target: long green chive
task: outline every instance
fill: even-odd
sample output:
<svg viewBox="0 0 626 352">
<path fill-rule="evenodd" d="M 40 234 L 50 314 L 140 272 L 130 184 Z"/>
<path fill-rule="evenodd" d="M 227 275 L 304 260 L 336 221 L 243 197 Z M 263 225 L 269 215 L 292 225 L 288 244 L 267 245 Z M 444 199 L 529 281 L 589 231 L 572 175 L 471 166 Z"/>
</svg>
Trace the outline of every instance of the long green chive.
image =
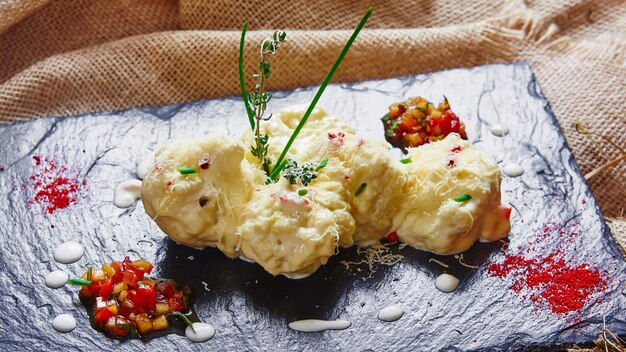
<svg viewBox="0 0 626 352">
<path fill-rule="evenodd" d="M 401 163 L 403 164 L 407 164 L 412 162 L 412 160 L 409 156 L 409 158 L 405 158 L 400 160 Z"/>
<path fill-rule="evenodd" d="M 71 279 L 67 281 L 69 282 L 67 283 L 75 285 L 87 286 L 91 284 L 92 282 L 93 281 L 80 279 L 74 278 Z"/>
<path fill-rule="evenodd" d="M 367 184 L 366 183 L 362 183 L 356 190 L 354 194 L 356 196 L 360 195 L 365 189 L 367 186 Z"/>
<path fill-rule="evenodd" d="M 86 274 L 86 278 L 87 280 L 91 280 L 92 278 L 92 267 L 88 267 L 87 270 Z"/>
<path fill-rule="evenodd" d="M 186 167 L 184 168 L 180 168 L 178 169 L 179 173 L 184 175 L 187 174 L 193 174 L 197 172 L 194 168 Z"/>
<path fill-rule="evenodd" d="M 191 329 L 195 334 L 195 329 L 193 328 L 193 324 L 188 318 L 188 317 L 180 312 L 176 311 L 173 312 L 168 315 L 172 315 L 180 318 L 187 326 L 191 328 Z"/>
<path fill-rule="evenodd" d="M 367 11 L 359 24 L 356 28 L 324 80 L 304 115 L 285 146 L 276 163 L 276 167 L 272 171 L 270 175 L 270 179 L 275 179 L 282 169 L 282 163 L 285 158 L 288 151 L 311 114 L 322 94 L 332 78 L 332 77 L 349 50 L 352 44 L 365 24 L 372 13 L 373 9 L 372 5 Z"/>
<path fill-rule="evenodd" d="M 326 166 L 328 162 L 328 159 L 325 159 L 321 161 L 315 169 L 315 171 L 318 171 Z"/>
<path fill-rule="evenodd" d="M 471 196 L 468 194 L 464 194 L 453 198 L 454 201 L 459 202 L 467 201 L 467 200 L 471 199 Z"/>
<path fill-rule="evenodd" d="M 308 190 L 306 189 L 299 189 L 301 190 L 297 190 L 299 191 L 297 192 L 299 196 L 303 196 L 307 194 L 308 192 Z"/>
<path fill-rule="evenodd" d="M 240 41 L 239 56 L 238 60 L 239 76 L 242 97 L 245 105 L 246 111 L 251 127 L 252 131 L 254 131 L 255 125 L 254 116 L 254 112 L 250 106 L 248 98 L 248 94 L 245 85 L 245 80 L 243 66 L 244 44 L 245 40 L 245 36 L 247 29 L 248 24 L 247 21 L 243 23 L 241 38 Z"/>
</svg>

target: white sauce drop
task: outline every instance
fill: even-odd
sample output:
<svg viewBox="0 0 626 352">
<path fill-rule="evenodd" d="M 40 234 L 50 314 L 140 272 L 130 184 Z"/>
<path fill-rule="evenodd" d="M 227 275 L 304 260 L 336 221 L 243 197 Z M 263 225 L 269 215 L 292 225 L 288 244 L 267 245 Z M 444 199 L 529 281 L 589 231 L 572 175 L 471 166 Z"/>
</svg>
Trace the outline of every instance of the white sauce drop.
<svg viewBox="0 0 626 352">
<path fill-rule="evenodd" d="M 342 330 L 347 328 L 351 326 L 350 322 L 346 320 L 339 319 L 332 321 L 312 319 L 307 319 L 291 322 L 288 326 L 293 330 L 304 332 L 318 332 L 328 330 Z"/>
<path fill-rule="evenodd" d="M 153 165 L 154 161 L 152 154 L 148 155 L 150 156 L 147 156 L 140 161 L 137 166 L 136 170 L 136 174 L 138 178 L 143 180 L 150 170 L 150 169 Z"/>
<path fill-rule="evenodd" d="M 381 321 L 391 322 L 395 321 L 399 319 L 403 316 L 404 312 L 400 306 L 398 305 L 392 305 L 385 307 L 379 311 L 378 315 L 378 319 L 383 320 Z"/>
<path fill-rule="evenodd" d="M 197 342 L 203 342 L 207 341 L 212 338 L 215 334 L 215 329 L 211 324 L 205 323 L 196 323 L 192 323 L 193 331 L 190 326 L 185 329 L 185 335 L 190 341 Z"/>
<path fill-rule="evenodd" d="M 131 206 L 140 198 L 141 194 L 141 186 L 142 182 L 139 180 L 128 180 L 121 183 L 116 187 L 114 195 L 114 205 L 120 208 L 126 208 Z"/>
<path fill-rule="evenodd" d="M 62 333 L 67 333 L 75 329 L 76 325 L 76 320 L 72 315 L 68 314 L 60 314 L 53 319 L 52 325 L 55 330 Z"/>
<path fill-rule="evenodd" d="M 75 241 L 68 241 L 58 246 L 54 252 L 53 257 L 55 261 L 65 264 L 69 264 L 78 261 L 82 257 L 84 253 L 84 249 L 82 245 Z"/>
<path fill-rule="evenodd" d="M 60 270 L 56 270 L 47 274 L 45 278 L 45 285 L 50 288 L 52 289 L 56 289 L 62 287 L 66 284 L 69 279 L 69 275 L 66 273 Z"/>
<path fill-rule="evenodd" d="M 457 287 L 459 283 L 459 279 L 452 275 L 445 273 L 438 276 L 435 281 L 435 285 L 437 289 L 443 292 L 448 293 L 454 291 Z"/>
<path fill-rule="evenodd" d="M 507 164 L 502 167 L 502 172 L 506 175 L 510 177 L 516 177 L 520 176 L 524 173 L 524 169 L 518 164 Z"/>
<path fill-rule="evenodd" d="M 500 124 L 496 124 L 492 126 L 490 130 L 493 135 L 500 137 L 502 137 L 508 134 L 509 132 L 509 128 Z"/>
</svg>

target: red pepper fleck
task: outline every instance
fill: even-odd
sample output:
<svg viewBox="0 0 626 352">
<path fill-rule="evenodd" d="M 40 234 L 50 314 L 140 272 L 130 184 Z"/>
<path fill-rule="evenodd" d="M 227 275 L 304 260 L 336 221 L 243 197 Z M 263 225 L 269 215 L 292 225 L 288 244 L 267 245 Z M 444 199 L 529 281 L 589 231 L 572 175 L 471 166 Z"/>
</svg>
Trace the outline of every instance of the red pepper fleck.
<svg viewBox="0 0 626 352">
<path fill-rule="evenodd" d="M 447 165 L 451 167 L 454 166 L 455 166 L 455 160 L 453 158 L 449 158 L 448 161 Z"/>
<path fill-rule="evenodd" d="M 451 150 L 452 153 L 453 151 L 453 153 L 461 151 L 461 146 L 459 145 L 454 145 Z"/>
<path fill-rule="evenodd" d="M 63 166 L 59 168 L 53 161 L 49 161 L 41 171 L 33 174 L 29 178 L 32 182 L 32 186 L 35 193 L 33 201 L 44 205 L 47 212 L 51 214 L 58 210 L 63 209 L 76 202 L 76 195 L 80 189 L 81 182 L 75 178 L 67 176 L 68 170 Z M 42 166 L 41 156 L 34 155 L 33 158 L 36 162 L 36 166 Z M 48 157 L 43 160 L 48 162 Z M 85 185 L 84 180 L 81 185 Z"/>
<path fill-rule="evenodd" d="M 170 182 L 169 180 L 166 184 L 167 186 L 171 186 L 172 184 L 171 180 Z"/>
<path fill-rule="evenodd" d="M 387 242 L 392 243 L 397 242 L 398 240 L 398 236 L 396 232 L 392 232 L 387 235 Z"/>
<path fill-rule="evenodd" d="M 507 220 L 510 220 L 512 209 L 511 207 L 505 207 L 504 210 L 504 215 Z"/>
<path fill-rule="evenodd" d="M 338 136 L 334 133 L 330 132 L 328 132 L 328 139 L 331 140 L 336 138 Z"/>
<path fill-rule="evenodd" d="M 205 170 L 209 168 L 210 164 L 208 161 L 206 162 L 202 162 L 204 163 L 200 164 L 200 168 L 202 169 L 206 169 Z"/>
<path fill-rule="evenodd" d="M 592 295 L 603 290 L 608 285 L 599 270 L 591 267 L 586 263 L 574 265 L 567 263 L 560 252 L 557 251 L 545 257 L 533 257 L 522 254 L 515 255 L 507 253 L 503 262 L 490 264 L 487 268 L 487 273 L 492 276 L 502 278 L 512 277 L 512 282 L 510 289 L 516 292 L 526 291 L 530 293 L 526 296 L 535 303 L 545 303 L 551 311 L 557 314 L 566 315 L 573 312 L 580 312 L 590 300 Z"/>
<path fill-rule="evenodd" d="M 587 203 L 588 202 L 584 199 L 583 198 L 582 203 L 583 205 Z"/>
</svg>

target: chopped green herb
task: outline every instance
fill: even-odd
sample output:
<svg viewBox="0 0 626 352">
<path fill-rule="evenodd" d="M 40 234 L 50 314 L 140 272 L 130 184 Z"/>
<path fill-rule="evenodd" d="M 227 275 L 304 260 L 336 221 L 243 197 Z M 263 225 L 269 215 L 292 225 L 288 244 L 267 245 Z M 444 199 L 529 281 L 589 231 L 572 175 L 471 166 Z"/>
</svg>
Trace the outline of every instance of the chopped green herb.
<svg viewBox="0 0 626 352">
<path fill-rule="evenodd" d="M 400 162 L 403 164 L 407 164 L 412 162 L 412 160 L 409 156 L 408 158 L 401 159 Z"/>
<path fill-rule="evenodd" d="M 315 169 L 315 171 L 318 171 L 326 166 L 328 162 L 328 159 L 325 159 L 321 161 Z"/>
<path fill-rule="evenodd" d="M 287 159 L 287 163 L 284 167 L 283 177 L 285 177 L 292 185 L 296 184 L 298 179 L 300 179 L 303 185 L 306 186 L 313 180 L 318 177 L 315 171 L 315 164 L 312 162 L 307 162 L 300 166 L 299 166 L 295 160 L 291 159 Z"/>
<path fill-rule="evenodd" d="M 471 197 L 469 194 L 464 194 L 453 198 L 454 201 L 459 202 L 463 202 L 468 200 L 472 198 Z"/>
<path fill-rule="evenodd" d="M 400 119 L 396 119 L 392 120 L 391 124 L 388 130 L 387 131 L 387 136 L 389 137 L 393 137 L 395 130 L 398 126 L 398 120 Z"/>
<path fill-rule="evenodd" d="M 389 118 L 389 113 L 387 113 L 380 119 L 383 121 L 387 121 Z"/>
<path fill-rule="evenodd" d="M 427 114 L 427 112 L 424 108 L 420 107 L 416 107 L 417 110 L 425 114 Z"/>
<path fill-rule="evenodd" d="M 180 168 L 178 169 L 179 173 L 184 175 L 187 174 L 193 174 L 197 172 L 194 168 L 186 167 L 184 168 Z"/>
<path fill-rule="evenodd" d="M 297 190 L 299 191 L 297 192 L 299 196 L 303 196 L 307 194 L 308 192 L 308 190 L 306 189 L 299 189 L 301 190 Z"/>
<path fill-rule="evenodd" d="M 355 196 L 359 196 L 365 189 L 367 186 L 367 184 L 366 183 L 362 183 L 356 190 L 354 194 Z"/>
<path fill-rule="evenodd" d="M 176 311 L 173 312 L 168 315 L 173 316 L 175 316 L 181 319 L 187 326 L 191 328 L 194 333 L 195 333 L 195 331 L 193 327 L 193 323 L 191 322 L 187 316 L 180 312 Z"/>
<path fill-rule="evenodd" d="M 93 281 L 80 279 L 74 278 L 71 279 L 67 281 L 69 282 L 67 283 L 75 285 L 87 286 L 91 284 L 92 282 Z"/>
</svg>

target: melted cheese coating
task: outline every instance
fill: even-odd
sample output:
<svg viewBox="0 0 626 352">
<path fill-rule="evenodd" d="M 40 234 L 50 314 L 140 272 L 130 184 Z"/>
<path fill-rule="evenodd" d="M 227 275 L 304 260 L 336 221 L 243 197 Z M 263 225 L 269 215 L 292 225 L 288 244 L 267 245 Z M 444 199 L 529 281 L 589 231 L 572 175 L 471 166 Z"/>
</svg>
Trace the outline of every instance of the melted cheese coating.
<svg viewBox="0 0 626 352">
<path fill-rule="evenodd" d="M 357 137 L 352 127 L 316 107 L 287 156 L 300 164 L 310 161 L 317 163 L 328 158 L 327 166 L 317 172 L 317 177 L 306 188 L 299 182 L 294 186 L 284 179 L 267 186 L 258 161 L 245 146 L 253 145 L 254 136 L 249 130 L 240 141 L 224 135 L 210 134 L 202 138 L 168 143 L 157 152 L 155 163 L 142 183 L 142 200 L 147 212 L 164 232 L 177 242 L 195 247 L 217 247 L 230 257 L 240 256 L 258 263 L 273 275 L 283 274 L 292 277 L 303 277 L 312 273 L 336 253 L 339 246 L 368 245 L 378 241 L 391 231 L 396 231 L 400 239 L 416 248 L 442 254 L 458 253 L 467 249 L 478 239 L 492 241 L 506 236 L 510 228 L 505 209 L 500 205 L 500 172 L 494 160 L 454 134 L 447 136 L 444 140 L 409 150 L 408 156 L 413 161 L 405 165 L 394 159 L 385 142 L 364 140 Z M 282 111 L 262 126 L 261 133 L 270 136 L 268 158 L 276 160 L 307 107 L 297 106 Z M 193 167 L 199 172 L 183 176 L 178 169 L 183 167 Z M 452 198 L 467 193 L 473 198 L 459 203 Z M 299 196 L 297 190 L 307 188 L 307 195 Z M 206 170 L 198 166 L 208 161 L 210 165 Z"/>
</svg>

